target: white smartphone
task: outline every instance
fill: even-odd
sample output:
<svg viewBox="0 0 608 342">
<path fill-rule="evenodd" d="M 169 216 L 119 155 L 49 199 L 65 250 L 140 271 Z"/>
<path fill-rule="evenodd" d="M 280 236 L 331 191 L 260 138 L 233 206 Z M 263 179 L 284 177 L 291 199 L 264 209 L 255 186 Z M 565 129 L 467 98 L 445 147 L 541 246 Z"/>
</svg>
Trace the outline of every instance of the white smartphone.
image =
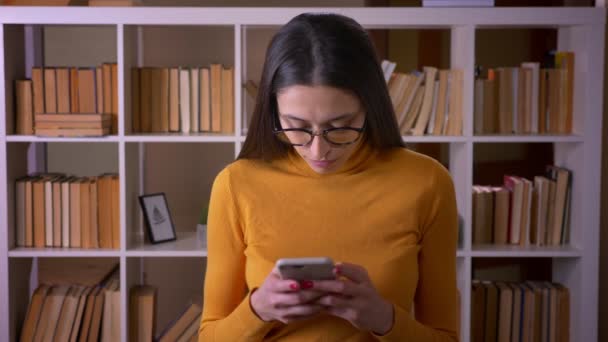
<svg viewBox="0 0 608 342">
<path fill-rule="evenodd" d="M 278 260 L 276 264 L 282 279 L 289 279 L 301 281 L 308 280 L 331 280 L 335 279 L 333 272 L 334 266 L 333 259 L 326 257 L 316 257 L 312 258 L 283 258 Z"/>
</svg>

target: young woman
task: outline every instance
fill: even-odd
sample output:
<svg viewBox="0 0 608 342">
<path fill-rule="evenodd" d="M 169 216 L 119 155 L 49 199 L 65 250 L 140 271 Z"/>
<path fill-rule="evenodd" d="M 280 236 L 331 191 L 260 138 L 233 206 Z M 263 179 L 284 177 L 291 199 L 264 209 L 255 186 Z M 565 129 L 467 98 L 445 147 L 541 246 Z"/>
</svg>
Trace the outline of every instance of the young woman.
<svg viewBox="0 0 608 342">
<path fill-rule="evenodd" d="M 405 148 L 399 133 L 387 87 L 372 44 L 366 32 L 352 19 L 336 14 L 301 14 L 279 29 L 268 48 L 256 104 L 246 140 L 239 157 L 218 175 L 212 189 L 208 222 L 208 254 L 204 295 L 204 304 L 199 341 L 458 341 L 459 323 L 458 294 L 456 284 L 457 213 L 453 183 L 447 170 L 434 160 Z M 336 280 L 296 281 L 279 277 L 275 262 L 280 258 L 329 256 L 338 262 L 335 268 Z"/>
</svg>

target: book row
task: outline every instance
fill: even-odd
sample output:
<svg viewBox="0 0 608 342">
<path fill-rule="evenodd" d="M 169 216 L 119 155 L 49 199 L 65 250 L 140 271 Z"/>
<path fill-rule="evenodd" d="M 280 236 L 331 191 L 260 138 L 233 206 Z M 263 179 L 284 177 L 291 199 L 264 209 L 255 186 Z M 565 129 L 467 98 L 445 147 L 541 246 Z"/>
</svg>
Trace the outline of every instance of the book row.
<svg viewBox="0 0 608 342">
<path fill-rule="evenodd" d="M 105 174 L 95 177 L 80 177 L 62 174 L 35 174 L 18 179 L 15 184 L 15 220 L 16 238 L 15 243 L 17 247 L 34 247 L 39 248 L 50 247 L 118 249 L 120 244 L 119 225 L 119 179 L 117 174 Z"/>
<path fill-rule="evenodd" d="M 107 133 L 116 134 L 118 129 L 118 90 L 117 63 L 105 63 L 100 66 L 87 68 L 67 67 L 56 68 L 50 67 L 34 67 L 31 71 L 31 80 L 15 80 L 16 107 L 15 134 L 45 134 L 44 130 L 55 129 L 57 125 L 50 127 L 40 124 L 38 119 L 45 114 L 109 114 L 111 118 Z M 77 116 L 73 117 L 66 116 L 62 122 L 82 122 Z M 39 129 L 44 131 L 38 133 Z"/>
<path fill-rule="evenodd" d="M 569 243 L 570 229 L 571 185 L 572 174 L 568 169 L 548 165 L 546 174 L 541 176 L 535 176 L 533 180 L 511 175 L 504 175 L 504 184 L 500 186 L 473 186 L 473 244 L 514 244 L 523 246 L 534 245 L 541 246 L 550 245 L 555 246 Z"/>
<path fill-rule="evenodd" d="M 220 64 L 212 64 L 208 67 L 132 68 L 132 126 L 134 132 L 151 133 L 175 132 L 188 133 L 196 133 L 201 132 L 230 134 L 234 132 L 234 67 L 224 67 Z"/>
<path fill-rule="evenodd" d="M 570 300 L 569 289 L 561 284 L 537 281 L 527 281 L 522 283 L 506 282 L 496 282 L 473 280 L 471 294 L 471 342 L 491 341 L 504 342 L 516 342 L 533 341 L 550 342 L 554 341 L 565 342 L 569 341 L 570 307 Z"/>
<path fill-rule="evenodd" d="M 572 134 L 574 78 L 574 52 L 559 51 L 550 55 L 549 63 L 542 64 L 537 62 L 525 62 L 517 67 L 504 67 L 488 69 L 486 77 L 480 77 L 475 80 L 474 121 L 475 134 Z"/>
<path fill-rule="evenodd" d="M 385 79 L 388 83 L 389 94 L 393 105 L 396 119 L 402 135 L 446 135 L 455 136 L 462 135 L 463 107 L 463 69 L 442 70 L 428 66 L 423 68 L 423 72 L 417 71 L 409 73 L 394 72 L 397 63 L 384 60 L 382 64 Z"/>
</svg>

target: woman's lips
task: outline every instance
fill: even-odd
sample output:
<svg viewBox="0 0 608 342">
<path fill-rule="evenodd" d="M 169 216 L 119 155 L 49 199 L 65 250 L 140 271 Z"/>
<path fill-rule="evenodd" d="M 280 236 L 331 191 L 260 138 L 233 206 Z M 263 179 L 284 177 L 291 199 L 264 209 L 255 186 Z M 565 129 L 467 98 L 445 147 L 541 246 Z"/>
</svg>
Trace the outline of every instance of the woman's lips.
<svg viewBox="0 0 608 342">
<path fill-rule="evenodd" d="M 334 161 L 335 160 L 311 160 L 311 164 L 317 168 L 321 168 L 324 169 L 329 168 Z"/>
</svg>

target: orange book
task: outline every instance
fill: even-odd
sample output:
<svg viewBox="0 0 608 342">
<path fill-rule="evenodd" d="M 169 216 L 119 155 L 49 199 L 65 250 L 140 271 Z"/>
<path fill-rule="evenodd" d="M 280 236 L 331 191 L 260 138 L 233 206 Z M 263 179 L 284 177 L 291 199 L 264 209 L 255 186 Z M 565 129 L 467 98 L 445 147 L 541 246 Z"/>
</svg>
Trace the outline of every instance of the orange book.
<svg viewBox="0 0 608 342">
<path fill-rule="evenodd" d="M 111 66 L 111 87 L 112 111 L 113 117 L 112 130 L 112 134 L 118 134 L 118 113 L 119 109 L 118 98 L 118 76 L 117 63 L 113 63 Z"/>
<path fill-rule="evenodd" d="M 16 127 L 15 134 L 33 135 L 34 108 L 32 90 L 32 80 L 18 80 L 15 82 L 16 92 Z"/>
<path fill-rule="evenodd" d="M 89 180 L 89 185 L 90 189 L 89 191 L 90 199 L 89 203 L 90 217 L 90 244 L 89 242 L 91 248 L 99 248 L 99 237 L 98 214 L 98 203 L 97 201 L 98 197 L 97 193 L 98 189 L 97 185 L 97 181 L 94 177 Z"/>
<path fill-rule="evenodd" d="M 40 178 L 34 181 L 33 186 L 33 227 L 34 247 L 39 248 L 45 247 L 45 183 L 44 179 Z"/>
<path fill-rule="evenodd" d="M 199 91 L 200 89 L 199 101 L 200 99 L 199 107 L 200 111 L 199 124 L 199 131 L 203 132 L 207 132 L 211 131 L 211 118 L 210 105 L 211 107 L 210 98 L 210 76 L 208 68 L 200 68 L 200 84 Z"/>
<path fill-rule="evenodd" d="M 33 341 L 40 316 L 45 299 L 51 287 L 43 284 L 38 287 L 34 293 L 31 300 L 26 316 L 21 333 L 21 341 Z"/>
<path fill-rule="evenodd" d="M 54 68 L 44 68 L 44 84 L 45 104 L 45 108 L 47 113 L 57 113 L 57 95 L 56 74 Z"/>
<path fill-rule="evenodd" d="M 180 100 L 179 91 L 180 90 L 179 85 L 179 68 L 171 68 L 169 72 L 169 132 L 180 132 L 180 111 L 179 104 Z"/>
<path fill-rule="evenodd" d="M 222 102 L 221 95 L 222 64 L 211 64 L 210 68 L 211 86 L 211 131 L 216 133 L 221 132 L 221 104 Z"/>
<path fill-rule="evenodd" d="M 90 214 L 90 183 L 88 179 L 84 178 L 80 183 L 80 213 L 81 241 L 81 248 L 91 248 L 91 230 L 90 225 L 91 221 Z"/>
<path fill-rule="evenodd" d="M 234 115 L 234 69 L 231 67 L 229 68 L 222 69 L 221 74 L 221 129 L 222 133 L 229 134 L 234 133 Z"/>
<path fill-rule="evenodd" d="M 56 71 L 57 95 L 57 113 L 70 113 L 70 72 L 68 68 L 57 68 Z"/>
<path fill-rule="evenodd" d="M 113 176 L 110 178 L 111 192 L 111 200 L 112 234 L 112 249 L 120 249 L 120 213 L 119 180 L 119 176 Z"/>
<path fill-rule="evenodd" d="M 95 88 L 96 84 L 95 75 L 95 69 L 85 69 L 83 68 L 78 70 L 78 80 L 79 78 L 78 90 L 80 110 L 79 113 L 97 113 L 96 104 L 96 93 Z"/>
<path fill-rule="evenodd" d="M 81 248 L 81 200 L 80 179 L 76 178 L 70 181 L 70 247 L 75 248 Z"/>
<path fill-rule="evenodd" d="M 32 83 L 33 105 L 33 109 L 35 114 L 41 114 L 46 112 L 45 106 L 45 102 L 44 83 L 43 69 L 39 67 L 33 67 L 32 70 Z"/>
<path fill-rule="evenodd" d="M 103 90 L 103 70 L 101 66 L 99 66 L 95 68 L 95 82 L 96 104 L 96 113 L 101 113 L 99 114 L 105 113 L 103 107 L 104 103 Z"/>
<path fill-rule="evenodd" d="M 53 240 L 52 247 L 61 247 L 62 237 L 62 221 L 61 212 L 63 204 L 61 200 L 61 178 L 60 178 L 53 181 L 52 186 L 53 189 L 52 193 L 53 201 L 52 205 L 53 211 Z"/>
<path fill-rule="evenodd" d="M 161 98 L 161 68 L 151 68 L 150 71 L 151 72 L 150 81 L 151 92 L 150 97 L 150 112 L 151 128 L 151 132 L 160 132 L 162 127 L 161 120 L 161 107 L 162 103 Z"/>
<path fill-rule="evenodd" d="M 80 113 L 79 96 L 79 87 L 78 68 L 70 68 L 70 109 L 72 113 Z"/>
</svg>

